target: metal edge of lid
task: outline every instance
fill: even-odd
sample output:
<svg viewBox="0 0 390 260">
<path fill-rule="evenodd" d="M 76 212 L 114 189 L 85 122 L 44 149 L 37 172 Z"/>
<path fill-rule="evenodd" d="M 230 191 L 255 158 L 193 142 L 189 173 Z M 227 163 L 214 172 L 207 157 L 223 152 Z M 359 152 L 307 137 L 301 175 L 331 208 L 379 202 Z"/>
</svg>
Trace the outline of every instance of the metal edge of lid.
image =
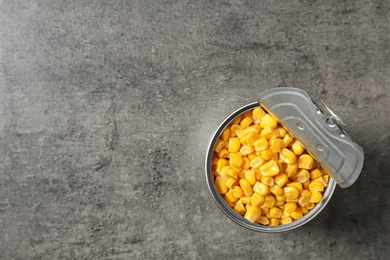
<svg viewBox="0 0 390 260">
<path fill-rule="evenodd" d="M 356 143 L 352 139 L 342 128 L 336 113 L 326 114 L 314 103 L 306 92 L 297 88 L 284 87 L 268 89 L 257 96 L 257 100 L 260 105 L 272 115 L 289 131 L 301 142 L 306 149 L 329 173 L 342 188 L 346 188 L 352 185 L 358 178 L 363 167 L 364 157 L 363 148 Z"/>
</svg>

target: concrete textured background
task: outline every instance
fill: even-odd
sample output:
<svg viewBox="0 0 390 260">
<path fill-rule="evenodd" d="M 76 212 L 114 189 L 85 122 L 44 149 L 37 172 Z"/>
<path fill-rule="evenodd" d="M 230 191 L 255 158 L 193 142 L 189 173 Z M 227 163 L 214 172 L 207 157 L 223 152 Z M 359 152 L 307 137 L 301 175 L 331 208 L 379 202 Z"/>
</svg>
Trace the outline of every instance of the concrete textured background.
<svg viewBox="0 0 390 260">
<path fill-rule="evenodd" d="M 270 1 L 64 1 L 0 0 L 0 259 L 386 259 L 390 253 L 389 235 L 390 137 L 390 2 L 385 0 Z M 228 220 L 217 207 L 207 189 L 204 174 L 204 160 L 208 142 L 214 130 L 225 117 L 236 109 L 255 100 L 255 96 L 263 90 L 277 86 L 295 86 L 305 90 L 316 100 L 324 99 L 343 116 L 348 126 L 347 130 L 365 150 L 365 166 L 358 181 L 348 189 L 337 188 L 329 204 L 321 214 L 305 226 L 284 234 L 265 234 L 249 231 Z"/>
</svg>

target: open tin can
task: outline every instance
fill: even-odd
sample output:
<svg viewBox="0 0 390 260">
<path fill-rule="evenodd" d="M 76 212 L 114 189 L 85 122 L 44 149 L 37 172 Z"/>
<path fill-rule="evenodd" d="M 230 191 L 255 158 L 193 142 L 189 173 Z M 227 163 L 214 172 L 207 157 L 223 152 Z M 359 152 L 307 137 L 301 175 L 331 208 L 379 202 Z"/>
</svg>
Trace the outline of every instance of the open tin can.
<svg viewBox="0 0 390 260">
<path fill-rule="evenodd" d="M 209 189 L 215 201 L 224 214 L 236 223 L 251 230 L 261 232 L 271 233 L 288 231 L 304 225 L 320 213 L 329 201 L 334 191 L 337 183 L 341 188 L 346 188 L 352 185 L 358 177 L 363 167 L 364 155 L 362 147 L 355 143 L 347 133 L 343 130 L 344 123 L 338 115 L 327 105 L 323 101 L 323 108 L 321 108 L 311 100 L 307 93 L 300 89 L 284 87 L 269 89 L 263 92 L 257 97 L 257 102 L 251 103 L 240 108 L 229 115 L 219 126 L 213 135 L 209 144 L 205 164 L 206 180 Z M 219 193 L 214 183 L 214 178 L 212 172 L 212 159 L 215 145 L 225 128 L 238 116 L 257 107 L 261 107 L 275 118 L 288 132 L 294 136 L 296 140 L 300 141 L 311 156 L 328 172 L 331 177 L 325 190 L 321 201 L 303 217 L 290 223 L 276 226 L 266 226 L 259 224 L 250 222 L 231 208 Z"/>
</svg>

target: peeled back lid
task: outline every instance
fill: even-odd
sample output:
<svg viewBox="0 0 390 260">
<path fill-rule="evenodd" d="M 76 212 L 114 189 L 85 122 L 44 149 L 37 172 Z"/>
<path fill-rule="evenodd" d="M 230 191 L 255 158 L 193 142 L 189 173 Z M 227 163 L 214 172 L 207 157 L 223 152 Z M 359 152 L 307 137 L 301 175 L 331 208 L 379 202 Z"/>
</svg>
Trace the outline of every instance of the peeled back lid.
<svg viewBox="0 0 390 260">
<path fill-rule="evenodd" d="M 347 133 L 342 129 L 341 125 L 344 125 L 340 117 L 328 106 L 324 103 L 326 109 L 328 113 L 326 113 L 312 101 L 306 92 L 298 88 L 282 87 L 267 90 L 261 93 L 256 99 L 264 109 L 273 116 L 302 143 L 306 150 L 328 171 L 331 176 L 341 187 L 346 188 L 352 185 L 359 176 L 363 166 L 364 156 L 362 147 L 355 143 Z"/>
</svg>

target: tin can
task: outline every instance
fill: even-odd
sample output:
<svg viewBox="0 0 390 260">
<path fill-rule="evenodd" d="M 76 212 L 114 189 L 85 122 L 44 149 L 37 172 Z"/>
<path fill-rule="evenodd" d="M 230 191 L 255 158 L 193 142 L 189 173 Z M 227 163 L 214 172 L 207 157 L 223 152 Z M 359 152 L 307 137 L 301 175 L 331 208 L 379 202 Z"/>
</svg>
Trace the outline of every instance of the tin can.
<svg viewBox="0 0 390 260">
<path fill-rule="evenodd" d="M 206 156 L 205 165 L 206 181 L 210 192 L 217 205 L 227 217 L 236 223 L 248 229 L 255 231 L 269 233 L 285 232 L 299 227 L 307 223 L 318 215 L 325 207 L 331 198 L 338 183 L 342 187 L 349 187 L 356 180 L 359 175 L 363 165 L 364 156 L 363 149 L 353 141 L 347 133 L 342 128 L 345 124 L 337 114 L 324 102 L 324 110 L 314 103 L 310 98 L 303 90 L 295 88 L 277 88 L 275 89 L 270 89 L 260 94 L 257 98 L 258 102 L 253 102 L 238 109 L 232 113 L 220 124 L 210 140 Z M 298 140 L 302 143 L 307 151 L 329 172 L 331 177 L 325 190 L 321 201 L 303 217 L 290 223 L 277 226 L 266 226 L 250 222 L 231 208 L 217 190 L 214 183 L 214 178 L 212 172 L 212 160 L 214 148 L 218 139 L 226 127 L 238 116 L 257 107 L 261 107 L 276 118 L 280 124 L 284 127 Z"/>
</svg>

